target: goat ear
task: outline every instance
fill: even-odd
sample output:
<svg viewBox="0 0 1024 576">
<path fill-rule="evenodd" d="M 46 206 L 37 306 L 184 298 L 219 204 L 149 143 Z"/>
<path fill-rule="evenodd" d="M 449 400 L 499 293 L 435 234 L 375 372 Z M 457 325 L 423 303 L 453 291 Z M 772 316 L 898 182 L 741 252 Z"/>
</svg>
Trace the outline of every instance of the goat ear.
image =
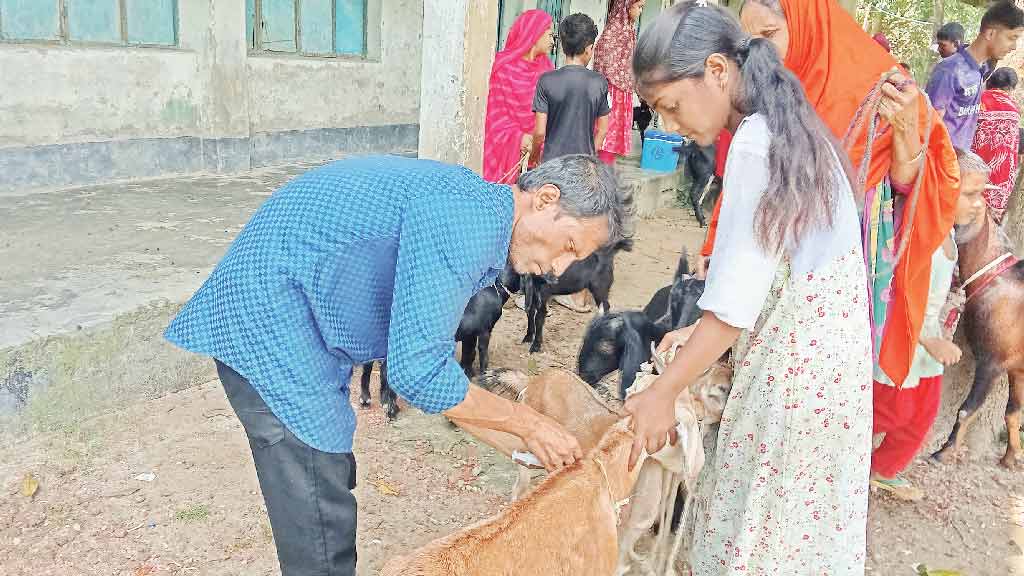
<svg viewBox="0 0 1024 576">
<path fill-rule="evenodd" d="M 633 328 L 627 325 L 623 330 L 623 351 L 620 361 L 620 397 L 624 398 L 626 391 L 633 383 L 643 363 L 650 359 L 650 352 L 641 335 Z"/>
<path fill-rule="evenodd" d="M 674 277 L 676 282 L 684 276 L 690 276 L 688 255 L 688 251 L 684 245 Z"/>
</svg>

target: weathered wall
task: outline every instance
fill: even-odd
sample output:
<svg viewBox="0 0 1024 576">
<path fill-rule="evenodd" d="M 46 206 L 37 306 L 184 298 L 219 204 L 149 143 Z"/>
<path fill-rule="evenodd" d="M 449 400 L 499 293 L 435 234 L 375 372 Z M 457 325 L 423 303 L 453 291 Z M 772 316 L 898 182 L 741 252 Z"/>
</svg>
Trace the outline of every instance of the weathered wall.
<svg viewBox="0 0 1024 576">
<path fill-rule="evenodd" d="M 419 156 L 464 165 L 479 172 L 482 166 L 483 132 L 489 75 L 497 39 L 496 23 L 498 18 L 497 3 L 492 0 L 424 0 L 422 65 L 423 73 L 420 88 L 420 130 Z"/>
<path fill-rule="evenodd" d="M 233 171 L 295 159 L 324 159 L 355 152 L 393 151 L 408 152 L 417 148 L 422 3 L 415 0 L 371 0 L 371 16 L 378 18 L 371 40 L 378 44 L 367 60 L 247 54 L 245 1 L 179 0 L 179 46 L 174 48 L 132 48 L 0 43 L 0 165 L 0 194 L 121 179 L 203 171 Z"/>
</svg>

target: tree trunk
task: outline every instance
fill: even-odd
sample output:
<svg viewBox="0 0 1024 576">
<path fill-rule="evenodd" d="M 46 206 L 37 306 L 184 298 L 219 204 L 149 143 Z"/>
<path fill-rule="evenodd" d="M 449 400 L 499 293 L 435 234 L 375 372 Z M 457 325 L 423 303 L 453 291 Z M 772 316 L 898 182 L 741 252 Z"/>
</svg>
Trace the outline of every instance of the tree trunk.
<svg viewBox="0 0 1024 576">
<path fill-rule="evenodd" d="M 1024 166 L 1018 171 L 1018 176 L 1014 192 L 1009 200 L 1002 225 L 1005 231 L 1008 235 L 1013 243 L 1015 254 L 1020 258 L 1024 253 Z"/>
</svg>

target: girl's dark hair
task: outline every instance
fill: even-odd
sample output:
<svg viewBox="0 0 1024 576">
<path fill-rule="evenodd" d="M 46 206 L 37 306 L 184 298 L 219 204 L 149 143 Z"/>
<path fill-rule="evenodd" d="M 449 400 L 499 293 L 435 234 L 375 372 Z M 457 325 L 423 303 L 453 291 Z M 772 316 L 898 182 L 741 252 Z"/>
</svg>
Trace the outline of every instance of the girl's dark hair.
<svg viewBox="0 0 1024 576">
<path fill-rule="evenodd" d="M 755 232 L 762 247 L 772 253 L 793 249 L 813 231 L 831 227 L 835 202 L 835 191 L 844 176 L 837 168 L 847 168 L 844 154 L 835 144 L 831 133 L 808 102 L 797 78 L 783 66 L 776 49 L 767 39 L 753 39 L 743 33 L 732 15 L 720 7 L 687 1 L 666 10 L 641 36 L 634 54 L 633 65 L 639 89 L 669 82 L 704 77 L 707 59 L 714 54 L 720 54 L 737 63 L 742 80 L 733 96 L 733 108 L 746 115 L 757 113 L 763 114 L 771 134 L 768 161 L 769 181 L 755 217 Z M 838 165 L 833 155 L 833 149 L 841 159 Z"/>
<path fill-rule="evenodd" d="M 996 89 L 1008 91 L 1016 89 L 1018 81 L 1018 76 L 1015 70 L 1009 67 L 1002 67 L 995 70 L 987 79 L 986 84 L 986 89 Z"/>
</svg>

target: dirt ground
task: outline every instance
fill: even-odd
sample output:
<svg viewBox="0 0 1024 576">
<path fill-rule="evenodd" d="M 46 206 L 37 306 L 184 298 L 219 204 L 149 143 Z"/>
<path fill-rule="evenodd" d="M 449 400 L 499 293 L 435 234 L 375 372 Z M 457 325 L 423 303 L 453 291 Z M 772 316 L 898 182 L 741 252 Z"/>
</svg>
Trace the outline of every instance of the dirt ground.
<svg viewBox="0 0 1024 576">
<path fill-rule="evenodd" d="M 147 576 L 179 574 L 238 575 L 277 574 L 276 557 L 246 439 L 217 382 L 212 382 L 94 418 L 73 437 L 38 437 L 0 448 L 0 570 L 5 576 L 89 574 Z M 388 424 L 377 406 L 360 412 L 356 446 L 359 477 L 359 575 L 374 575 L 386 560 L 497 511 L 507 499 L 513 479 L 513 466 L 453 428 L 441 417 L 425 415 L 405 406 L 396 422 Z M 996 576 L 1013 573 L 1006 558 L 1022 554 L 1011 538 L 1024 527 L 1024 472 L 1011 473 L 997 467 L 994 451 L 949 467 L 915 463 L 908 476 L 927 491 L 927 501 L 907 505 L 876 495 L 871 498 L 869 574 L 912 575 L 911 565 L 919 562 L 972 575 Z M 684 225 L 683 211 L 665 211 L 660 218 L 641 223 L 634 252 L 619 255 L 611 304 L 616 308 L 638 308 L 670 278 L 682 244 L 697 248 L 703 231 Z M 531 358 L 520 341 L 526 327 L 523 313 L 507 308 L 491 344 L 491 365 L 532 371 L 552 366 L 571 368 L 588 318 L 556 306 L 546 329 L 545 351 Z M 32 499 L 21 494 L 26 473 L 40 484 Z M 948 415 L 936 428 L 948 432 Z"/>
</svg>

